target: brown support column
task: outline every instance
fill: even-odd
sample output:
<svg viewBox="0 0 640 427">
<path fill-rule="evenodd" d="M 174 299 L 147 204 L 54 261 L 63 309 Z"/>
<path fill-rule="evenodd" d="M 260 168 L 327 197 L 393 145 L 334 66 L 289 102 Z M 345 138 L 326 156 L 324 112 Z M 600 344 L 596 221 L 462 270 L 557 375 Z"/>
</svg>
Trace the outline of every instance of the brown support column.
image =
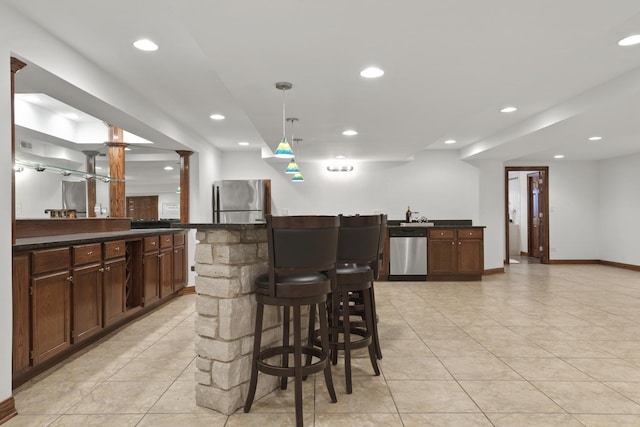
<svg viewBox="0 0 640 427">
<path fill-rule="evenodd" d="M 14 106 L 15 84 L 15 74 L 27 65 L 23 62 L 11 56 L 10 67 L 11 65 L 11 75 L 10 79 L 11 95 L 11 151 L 12 167 L 11 190 L 11 200 L 12 222 L 12 244 L 15 244 L 15 171 L 13 167 L 15 163 L 15 119 Z"/>
<path fill-rule="evenodd" d="M 109 169 L 109 177 L 112 178 L 109 182 L 109 197 L 110 203 L 109 216 L 113 218 L 122 218 L 126 217 L 125 202 L 125 148 L 128 144 L 123 141 L 123 129 L 108 124 L 109 128 L 109 140 L 106 144 L 108 148 L 107 154 Z"/>
<path fill-rule="evenodd" d="M 190 178 L 189 168 L 190 166 L 190 157 L 193 153 L 192 151 L 180 150 L 175 151 L 180 155 L 180 223 L 189 223 L 189 200 Z"/>
<path fill-rule="evenodd" d="M 94 210 L 94 207 L 96 203 L 96 181 L 95 177 L 89 177 L 86 179 L 87 183 L 87 202 L 88 206 L 87 217 L 96 217 L 96 214 Z M 86 172 L 91 175 L 95 174 L 95 159 L 99 152 L 97 151 L 91 151 L 87 150 L 82 152 L 86 155 Z"/>
</svg>

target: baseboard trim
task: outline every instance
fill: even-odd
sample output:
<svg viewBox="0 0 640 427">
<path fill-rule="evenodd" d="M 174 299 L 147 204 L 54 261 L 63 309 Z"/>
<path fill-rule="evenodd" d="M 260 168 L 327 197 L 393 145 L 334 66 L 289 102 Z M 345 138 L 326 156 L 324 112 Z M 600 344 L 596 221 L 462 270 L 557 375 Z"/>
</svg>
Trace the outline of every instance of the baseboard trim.
<svg viewBox="0 0 640 427">
<path fill-rule="evenodd" d="M 13 397 L 9 397 L 9 398 L 1 402 L 0 403 L 0 425 L 3 424 L 18 414 L 15 406 L 15 402 Z"/>
<path fill-rule="evenodd" d="M 569 260 L 571 259 L 563 260 L 554 259 L 554 260 L 548 259 L 548 264 L 556 265 L 581 264 L 598 264 L 602 262 L 599 260 Z"/>
<path fill-rule="evenodd" d="M 529 256 L 528 252 L 522 251 L 520 252 L 520 256 L 524 256 L 528 257 Z"/>
<path fill-rule="evenodd" d="M 609 261 L 599 260 L 598 263 L 602 265 L 618 268 L 630 270 L 635 271 L 640 271 L 640 266 L 615 262 Z"/>
<path fill-rule="evenodd" d="M 503 266 L 502 268 L 500 268 L 488 269 L 484 270 L 483 275 L 488 275 L 501 274 L 505 273 L 505 270 Z"/>
<path fill-rule="evenodd" d="M 186 286 L 178 291 L 178 295 L 182 296 L 186 295 L 195 294 L 196 292 L 195 286 Z"/>
</svg>

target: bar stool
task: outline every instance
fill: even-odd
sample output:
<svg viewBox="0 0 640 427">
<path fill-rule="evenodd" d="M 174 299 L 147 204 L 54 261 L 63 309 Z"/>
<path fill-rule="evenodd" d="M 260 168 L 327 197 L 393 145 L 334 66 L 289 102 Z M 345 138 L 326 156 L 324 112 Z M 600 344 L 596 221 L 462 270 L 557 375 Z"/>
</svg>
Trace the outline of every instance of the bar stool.
<svg viewBox="0 0 640 427">
<path fill-rule="evenodd" d="M 376 315 L 373 306 L 371 289 L 374 278 L 374 271 L 370 266 L 378 260 L 379 239 L 381 226 L 381 215 L 359 216 L 340 216 L 340 229 L 338 243 L 337 285 L 331 299 L 331 332 L 332 360 L 333 364 L 337 364 L 337 350 L 344 350 L 346 390 L 348 394 L 352 393 L 351 363 L 351 350 L 368 347 L 371 364 L 376 376 L 380 374 L 375 346 L 372 337 Z M 351 323 L 351 315 L 360 316 L 364 318 L 365 327 L 363 328 Z M 358 293 L 362 299 L 362 311 L 358 312 L 357 307 L 352 304 L 352 300 Z M 352 335 L 360 338 L 352 341 Z M 344 339 L 338 339 L 341 333 Z"/>
<path fill-rule="evenodd" d="M 370 266 L 373 271 L 374 279 L 379 280 L 381 265 L 383 262 L 383 256 L 386 238 L 387 228 L 387 214 L 381 214 L 380 233 L 378 241 L 378 256 L 376 261 L 372 262 Z M 372 285 L 369 289 L 373 313 L 375 314 L 372 333 L 372 340 L 374 344 L 377 358 L 382 360 L 382 354 L 377 326 L 378 322 L 375 300 L 374 283 Z M 357 296 L 354 300 L 355 307 L 354 310 L 365 321 L 364 306 L 364 300 L 361 292 L 355 295 Z"/>
<path fill-rule="evenodd" d="M 278 217 L 267 215 L 268 248 L 268 273 L 258 276 L 255 281 L 257 306 L 254 342 L 249 388 L 243 412 L 250 411 L 256 392 L 258 372 L 281 377 L 281 389 L 286 389 L 287 377 L 294 377 L 296 425 L 303 426 L 302 379 L 310 374 L 323 371 L 328 392 L 332 402 L 337 402 L 331 374 L 329 359 L 330 349 L 326 301 L 336 282 L 336 261 L 339 225 L 339 218 L 332 216 L 300 216 Z M 265 305 L 284 306 L 282 345 L 261 350 L 262 323 Z M 301 307 L 308 305 L 313 313 L 318 307 L 321 349 L 314 348 L 310 344 L 302 346 Z M 293 308 L 293 346 L 289 345 L 289 315 Z M 273 364 L 273 356 L 280 356 L 280 365 Z M 302 365 L 302 354 L 307 355 L 307 363 Z M 289 367 L 289 357 L 293 354 L 293 366 Z M 311 363 L 312 357 L 318 358 L 317 362 Z"/>
</svg>

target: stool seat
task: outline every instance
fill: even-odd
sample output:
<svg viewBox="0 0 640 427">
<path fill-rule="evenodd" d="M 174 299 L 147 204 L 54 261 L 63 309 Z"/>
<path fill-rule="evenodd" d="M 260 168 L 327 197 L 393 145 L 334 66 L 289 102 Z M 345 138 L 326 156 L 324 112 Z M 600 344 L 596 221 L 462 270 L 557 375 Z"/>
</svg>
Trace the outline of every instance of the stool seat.
<svg viewBox="0 0 640 427">
<path fill-rule="evenodd" d="M 276 290 L 276 296 L 280 298 L 300 298 L 318 295 L 325 295 L 331 292 L 331 280 L 324 274 L 315 272 L 285 275 L 278 276 L 278 280 L 275 284 Z M 256 292 L 268 296 L 270 283 L 268 274 L 262 274 L 255 279 L 256 288 Z"/>
</svg>

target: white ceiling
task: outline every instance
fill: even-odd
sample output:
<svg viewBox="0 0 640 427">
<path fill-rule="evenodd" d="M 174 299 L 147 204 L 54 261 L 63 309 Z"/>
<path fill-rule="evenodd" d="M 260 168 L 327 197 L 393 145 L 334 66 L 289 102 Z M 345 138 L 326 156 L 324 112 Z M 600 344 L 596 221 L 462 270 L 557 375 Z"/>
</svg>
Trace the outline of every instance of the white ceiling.
<svg viewBox="0 0 640 427">
<path fill-rule="evenodd" d="M 563 161 L 604 159 L 640 151 L 640 46 L 620 48 L 616 41 L 627 35 L 640 33 L 640 2 L 636 0 L 595 1 L 573 0 L 408 0 L 396 1 L 348 0 L 180 0 L 113 0 L 102 2 L 76 0 L 3 0 L 162 110 L 178 125 L 223 150 L 274 148 L 282 136 L 282 93 L 275 88 L 275 82 L 290 81 L 294 88 L 286 93 L 287 116 L 296 117 L 295 136 L 304 139 L 299 147 L 302 160 L 325 160 L 340 154 L 359 161 L 408 160 L 418 151 L 436 149 L 460 150 L 461 159 L 533 160 L 550 161 L 556 153 L 566 155 Z M 35 66 L 16 82 L 18 91 L 43 91 L 57 97 L 71 89 Z M 142 37 L 153 39 L 161 48 L 152 53 L 138 51 L 130 44 Z M 366 80 L 359 76 L 360 70 L 372 64 L 386 70 L 383 78 Z M 164 139 L 148 130 L 123 128 L 151 140 Z M 101 101 L 87 97 L 78 102 L 85 112 Z M 498 111 L 506 105 L 517 105 L 518 111 L 507 115 Z M 340 133 L 350 127 L 360 132 L 349 138 Z M 227 117 L 220 122 L 208 118 L 214 111 Z M 602 135 L 601 142 L 587 142 L 591 135 Z M 239 140 L 251 142 L 250 148 L 238 147 Z M 446 139 L 457 139 L 457 144 L 444 145 Z M 164 148 L 171 148 L 171 141 L 163 141 Z M 116 113 L 109 122 L 118 125 Z"/>
</svg>

